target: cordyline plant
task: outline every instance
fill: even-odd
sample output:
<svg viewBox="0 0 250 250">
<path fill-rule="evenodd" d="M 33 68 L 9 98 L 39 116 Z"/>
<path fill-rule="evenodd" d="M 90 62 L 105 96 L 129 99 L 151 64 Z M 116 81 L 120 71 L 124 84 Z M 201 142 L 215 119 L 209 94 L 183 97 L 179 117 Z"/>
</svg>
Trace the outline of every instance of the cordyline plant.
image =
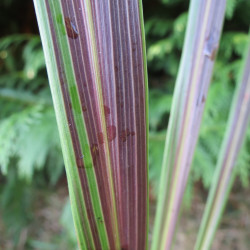
<svg viewBox="0 0 250 250">
<path fill-rule="evenodd" d="M 148 149 L 147 73 L 142 6 L 141 0 L 34 0 L 34 1 L 45 57 L 67 175 L 72 211 L 80 249 L 147 249 L 148 219 L 148 182 L 147 177 Z M 177 81 L 166 142 L 156 221 L 153 238 L 152 249 L 170 249 L 175 230 L 180 207 L 198 134 L 202 113 L 216 53 L 219 43 L 225 8 L 225 0 L 210 0 L 206 1 L 192 0 L 190 10 L 183 55 Z"/>
<path fill-rule="evenodd" d="M 145 249 L 147 240 L 147 157 L 147 82 L 144 32 L 142 22 L 142 6 L 140 1 L 80 0 L 71 1 L 65 0 L 34 0 L 40 31 L 60 136 L 67 175 L 73 216 L 79 243 L 80 249 L 128 249 L 132 246 L 136 249 Z"/>
<path fill-rule="evenodd" d="M 244 68 L 244 69 L 235 92 L 234 99 L 231 108 L 226 134 L 223 141 L 216 168 L 209 194 L 208 199 L 196 243 L 195 250 L 205 250 L 210 249 L 215 233 L 219 223 L 235 177 L 235 173 L 234 168 L 237 155 L 243 142 L 250 116 L 250 35 L 249 39 Z"/>
<path fill-rule="evenodd" d="M 211 79 L 214 62 L 219 43 L 220 36 L 225 12 L 226 0 L 217 0 L 207 1 L 193 0 L 190 5 L 189 16 L 183 51 L 178 75 L 175 89 L 169 124 L 167 134 L 161 176 L 155 225 L 153 235 L 152 249 L 156 250 L 165 249 L 170 249 L 172 244 L 177 222 L 190 168 L 197 139 L 203 111 L 209 85 Z"/>
</svg>

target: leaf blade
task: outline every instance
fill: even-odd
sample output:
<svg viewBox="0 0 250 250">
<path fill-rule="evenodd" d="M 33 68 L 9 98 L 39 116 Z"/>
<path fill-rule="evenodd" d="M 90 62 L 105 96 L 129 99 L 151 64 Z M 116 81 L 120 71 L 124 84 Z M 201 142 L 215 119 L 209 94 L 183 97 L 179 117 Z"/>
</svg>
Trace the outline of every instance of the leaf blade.
<svg viewBox="0 0 250 250">
<path fill-rule="evenodd" d="M 225 9 L 225 1 L 200 1 L 192 0 L 190 6 L 188 24 L 183 51 L 174 94 L 167 134 L 161 176 L 155 225 L 153 237 L 152 249 L 170 249 L 173 240 L 181 204 L 197 139 L 206 96 L 211 77 L 216 53 L 219 42 Z"/>
<path fill-rule="evenodd" d="M 214 180 L 210 189 L 208 198 L 196 242 L 195 249 L 209 249 L 211 245 L 218 226 L 231 189 L 235 178 L 235 163 L 246 132 L 250 116 L 250 102 L 249 98 L 250 94 L 250 74 L 249 70 L 250 66 L 250 41 L 248 44 L 248 50 L 246 54 L 244 69 L 241 78 L 238 83 L 237 89 L 235 91 L 234 98 L 232 103 L 226 131 L 220 151 L 213 179 Z"/>
<path fill-rule="evenodd" d="M 44 14 L 50 22 L 43 27 L 44 20 L 38 15 L 39 26 L 42 33 L 49 29 L 51 33 L 47 34 L 43 40 L 44 47 L 49 46 L 50 50 L 45 51 L 47 67 L 53 62 L 58 67 L 53 67 L 53 72 L 49 69 L 49 75 L 56 73 L 57 80 L 50 77 L 50 83 L 56 109 L 58 125 L 61 136 L 61 143 L 65 144 L 64 140 L 68 141 L 68 145 L 63 145 L 63 151 L 64 157 L 71 153 L 72 162 L 66 164 L 70 193 L 72 198 L 73 210 L 80 245 L 90 248 L 116 249 L 134 246 L 145 248 L 147 235 L 147 133 L 146 113 L 147 114 L 145 49 L 142 45 L 144 39 L 142 30 L 141 7 L 137 0 L 125 1 L 118 3 L 106 0 L 105 2 L 93 1 L 75 1 L 71 3 L 65 0 L 57 1 L 46 0 L 46 6 L 39 0 L 35 0 L 35 5 L 44 7 Z M 75 197 L 75 181 L 82 186 L 77 188 L 81 197 Z M 132 38 L 139 40 L 133 48 Z M 81 209 L 85 217 L 78 217 Z M 87 219 L 88 228 L 84 227 Z"/>
</svg>

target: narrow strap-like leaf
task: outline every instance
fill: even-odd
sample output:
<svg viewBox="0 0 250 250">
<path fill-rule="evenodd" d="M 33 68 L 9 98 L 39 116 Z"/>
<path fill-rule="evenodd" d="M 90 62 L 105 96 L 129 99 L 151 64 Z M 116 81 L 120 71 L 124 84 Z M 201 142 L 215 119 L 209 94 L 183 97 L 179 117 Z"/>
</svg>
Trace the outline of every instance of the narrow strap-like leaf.
<svg viewBox="0 0 250 250">
<path fill-rule="evenodd" d="M 216 230 L 218 226 L 229 194 L 235 177 L 234 170 L 235 163 L 246 132 L 250 116 L 250 38 L 249 43 L 243 73 L 237 87 L 232 105 L 228 122 L 228 126 L 219 156 L 213 180 L 201 225 L 198 235 L 195 248 L 197 250 L 206 250 L 210 249 Z"/>
<path fill-rule="evenodd" d="M 45 56 L 55 110 L 57 119 L 67 174 L 73 214 L 75 224 L 81 249 L 145 249 L 147 237 L 147 90 L 147 82 L 144 35 L 141 2 L 137 0 L 123 1 L 78 0 L 74 1 L 62 0 L 34 0 Z"/>
<path fill-rule="evenodd" d="M 161 175 L 155 225 L 153 235 L 152 249 L 157 250 L 165 249 L 169 250 L 172 244 L 184 192 L 197 139 L 208 88 L 211 78 L 215 58 L 219 43 L 224 16 L 226 0 L 210 0 L 204 1 L 196 0 L 192 0 L 190 4 L 189 16 L 183 52 L 177 79 L 176 84 L 168 129 L 167 134 Z"/>
</svg>

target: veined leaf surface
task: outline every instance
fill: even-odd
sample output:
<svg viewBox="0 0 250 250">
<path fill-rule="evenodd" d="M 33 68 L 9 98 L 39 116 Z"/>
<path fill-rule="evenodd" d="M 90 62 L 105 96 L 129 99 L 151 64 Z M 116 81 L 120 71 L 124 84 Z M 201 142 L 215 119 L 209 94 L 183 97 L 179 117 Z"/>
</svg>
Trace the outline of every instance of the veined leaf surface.
<svg viewBox="0 0 250 250">
<path fill-rule="evenodd" d="M 35 7 L 44 50 L 50 84 L 58 125 L 67 175 L 73 215 L 78 237 L 80 249 L 145 249 L 147 237 L 147 80 L 142 5 L 140 0 L 119 1 L 103 0 L 78 0 L 74 1 L 62 0 L 34 0 Z"/>
<path fill-rule="evenodd" d="M 154 232 L 153 237 L 152 249 L 157 250 L 170 249 L 172 245 L 184 193 L 200 126 L 202 115 L 216 55 L 219 43 L 225 10 L 226 0 L 209 0 L 205 1 L 193 0 L 190 3 L 189 15 L 182 56 L 176 83 L 167 134 L 164 154 L 162 168 Z"/>
<path fill-rule="evenodd" d="M 217 162 L 216 168 L 204 213 L 198 235 L 195 247 L 195 250 L 205 250 L 210 249 L 218 226 L 221 218 L 230 192 L 235 178 L 235 163 L 240 149 L 243 143 L 250 117 L 250 35 L 249 37 L 248 47 L 246 52 L 245 61 L 242 74 L 237 86 L 232 104 L 226 132 L 225 135 Z"/>
</svg>

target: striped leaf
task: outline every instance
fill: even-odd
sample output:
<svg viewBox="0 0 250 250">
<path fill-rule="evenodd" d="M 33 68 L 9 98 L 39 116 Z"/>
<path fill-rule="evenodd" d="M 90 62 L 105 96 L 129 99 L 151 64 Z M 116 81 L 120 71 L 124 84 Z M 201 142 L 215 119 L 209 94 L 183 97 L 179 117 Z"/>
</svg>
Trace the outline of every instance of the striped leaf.
<svg viewBox="0 0 250 250">
<path fill-rule="evenodd" d="M 35 7 L 45 56 L 48 74 L 61 142 L 67 175 L 73 216 L 79 243 L 80 249 L 145 249 L 147 237 L 147 80 L 142 5 L 140 0 L 122 0 L 118 1 L 104 0 L 34 0 Z"/>
<path fill-rule="evenodd" d="M 174 94 L 173 101 L 167 135 L 160 183 L 155 225 L 153 235 L 152 250 L 158 250 L 165 249 L 169 250 L 172 244 L 181 205 L 189 173 L 191 163 L 197 139 L 205 102 L 214 64 L 216 53 L 218 48 L 225 10 L 226 0 L 210 0 L 204 1 L 196 0 L 192 0 L 190 4 L 190 8 L 187 28 L 184 46 Z"/>
<path fill-rule="evenodd" d="M 247 129 L 247 127 L 250 117 L 250 40 L 249 38 L 248 50 L 246 56 L 244 68 L 240 81 L 238 82 L 238 86 L 235 92 L 234 98 L 231 109 L 227 129 L 220 152 L 211 188 L 209 194 L 208 199 L 202 221 L 201 226 L 199 231 L 195 248 L 197 250 L 206 250 L 210 249 L 215 233 L 220 221 L 229 194 L 235 177 L 234 166 Z"/>
</svg>

